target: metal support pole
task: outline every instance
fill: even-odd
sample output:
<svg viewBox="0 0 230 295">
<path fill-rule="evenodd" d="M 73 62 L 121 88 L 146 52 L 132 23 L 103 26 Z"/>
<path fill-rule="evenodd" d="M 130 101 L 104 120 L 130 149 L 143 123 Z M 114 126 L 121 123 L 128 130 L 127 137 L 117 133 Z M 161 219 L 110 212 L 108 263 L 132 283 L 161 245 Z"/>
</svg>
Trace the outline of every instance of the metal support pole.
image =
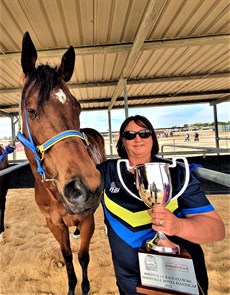
<svg viewBox="0 0 230 295">
<path fill-rule="evenodd" d="M 127 118 L 129 116 L 128 111 L 128 104 L 127 89 L 127 81 L 128 80 L 124 79 L 124 98 L 125 112 L 125 118 Z"/>
<path fill-rule="evenodd" d="M 110 151 L 110 155 L 114 154 L 113 153 L 112 142 L 112 135 L 111 120 L 111 113 L 112 112 L 108 111 L 108 115 L 109 129 L 109 141 Z"/>
<path fill-rule="evenodd" d="M 216 148 L 219 148 L 219 139 L 218 124 L 217 111 L 217 107 L 215 103 L 213 106 L 214 117 L 214 121 L 215 135 Z"/>
<path fill-rule="evenodd" d="M 12 139 L 15 138 L 15 133 L 16 135 L 15 130 L 15 126 L 18 120 L 17 119 L 15 123 L 14 118 L 15 117 L 11 117 L 11 129 Z M 16 153 L 14 150 L 13 155 L 13 160 L 16 160 Z"/>
</svg>

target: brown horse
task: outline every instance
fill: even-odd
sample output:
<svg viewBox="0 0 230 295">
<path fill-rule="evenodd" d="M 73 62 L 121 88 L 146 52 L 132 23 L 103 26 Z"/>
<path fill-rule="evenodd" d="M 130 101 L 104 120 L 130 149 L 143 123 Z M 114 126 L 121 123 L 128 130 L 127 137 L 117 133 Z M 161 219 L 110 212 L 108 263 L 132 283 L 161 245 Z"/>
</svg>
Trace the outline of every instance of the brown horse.
<svg viewBox="0 0 230 295">
<path fill-rule="evenodd" d="M 4 175 L 0 176 L 0 241 L 4 240 L 3 239 L 2 233 L 3 233 L 5 229 L 4 226 L 4 217 L 5 209 L 6 197 L 8 189 L 8 175 Z M 7 168 L 8 164 L 8 156 L 3 156 L 5 154 L 5 151 L 1 145 L 0 147 L 0 157 L 1 155 L 0 160 L 0 170 Z"/>
<path fill-rule="evenodd" d="M 103 188 L 103 182 L 95 164 L 105 161 L 104 142 L 102 137 L 97 131 L 90 129 L 85 129 L 85 133 L 80 132 L 80 122 L 79 118 L 81 110 L 80 104 L 70 92 L 66 84 L 70 80 L 74 70 L 75 58 L 74 48 L 71 46 L 64 54 L 59 68 L 55 68 L 45 65 L 35 66 L 37 58 L 37 53 L 28 31 L 23 36 L 21 62 L 24 75 L 21 105 L 21 114 L 23 125 L 23 135 L 20 131 L 16 137 L 25 145 L 25 152 L 30 164 L 35 180 L 35 199 L 41 211 L 45 215 L 48 227 L 60 245 L 66 267 L 68 279 L 68 295 L 73 295 L 77 282 L 73 264 L 69 236 L 68 226 L 77 226 L 81 234 L 81 239 L 78 259 L 82 269 L 82 294 L 88 294 L 90 287 L 87 272 L 89 260 L 89 244 L 94 231 L 94 218 L 93 214 L 99 205 Z"/>
</svg>

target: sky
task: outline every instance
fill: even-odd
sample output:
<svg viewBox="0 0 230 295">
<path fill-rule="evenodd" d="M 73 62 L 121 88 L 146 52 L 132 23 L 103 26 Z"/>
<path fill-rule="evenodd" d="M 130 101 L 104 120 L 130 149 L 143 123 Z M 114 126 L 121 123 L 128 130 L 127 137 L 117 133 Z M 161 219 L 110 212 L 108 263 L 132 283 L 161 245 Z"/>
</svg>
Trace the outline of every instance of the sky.
<svg viewBox="0 0 230 295">
<path fill-rule="evenodd" d="M 129 109 L 128 114 L 129 116 L 138 114 L 146 116 L 150 120 L 153 125 L 154 129 L 163 128 L 169 128 L 173 126 L 178 126 L 176 127 L 184 126 L 184 124 L 205 123 L 210 123 L 214 121 L 213 108 L 208 103 L 204 104 L 196 104 L 186 105 L 168 106 L 154 107 Z M 96 129 L 101 132 L 107 131 L 109 130 L 108 119 L 108 111 L 106 110 L 104 111 L 82 111 L 80 118 L 81 126 L 82 128 L 86 127 L 90 127 Z M 112 110 L 110 114 L 111 114 L 111 121 L 112 131 L 118 131 L 121 125 L 125 118 L 125 110 Z M 217 105 L 217 115 L 218 121 L 225 122 L 230 121 L 230 102 L 226 102 Z M 0 118 L 0 138 L 7 136 L 11 136 L 11 120 L 8 118 Z"/>
</svg>

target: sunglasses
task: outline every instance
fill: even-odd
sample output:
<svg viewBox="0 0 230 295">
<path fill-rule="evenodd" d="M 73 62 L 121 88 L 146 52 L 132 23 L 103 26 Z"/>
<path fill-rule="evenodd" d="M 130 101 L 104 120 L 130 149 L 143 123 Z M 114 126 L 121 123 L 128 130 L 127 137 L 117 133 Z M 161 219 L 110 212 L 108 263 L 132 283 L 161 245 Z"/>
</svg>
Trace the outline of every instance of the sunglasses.
<svg viewBox="0 0 230 295">
<path fill-rule="evenodd" d="M 142 139 L 144 139 L 148 138 L 152 135 L 152 131 L 148 129 L 144 129 L 146 130 L 141 130 L 137 132 L 133 131 L 125 131 L 123 132 L 123 136 L 121 136 L 127 140 L 131 140 L 135 139 L 138 134 Z"/>
</svg>

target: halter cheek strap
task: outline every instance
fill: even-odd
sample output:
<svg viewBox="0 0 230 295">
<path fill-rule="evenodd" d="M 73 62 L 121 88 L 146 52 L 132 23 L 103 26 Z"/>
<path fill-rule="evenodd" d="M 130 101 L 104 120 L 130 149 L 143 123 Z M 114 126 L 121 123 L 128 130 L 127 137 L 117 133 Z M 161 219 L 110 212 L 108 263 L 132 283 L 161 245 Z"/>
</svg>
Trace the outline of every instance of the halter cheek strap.
<svg viewBox="0 0 230 295">
<path fill-rule="evenodd" d="M 30 131 L 28 122 L 28 118 L 25 106 L 24 107 L 24 113 L 26 124 L 27 131 L 28 133 L 29 139 L 28 139 L 19 131 L 18 130 L 17 136 L 18 140 L 25 146 L 30 149 L 33 153 L 37 164 L 37 172 L 42 176 L 42 180 L 46 179 L 45 178 L 45 171 L 44 169 L 41 165 L 41 160 L 38 155 L 37 152 L 38 151 L 36 146 L 35 145 Z"/>
</svg>

